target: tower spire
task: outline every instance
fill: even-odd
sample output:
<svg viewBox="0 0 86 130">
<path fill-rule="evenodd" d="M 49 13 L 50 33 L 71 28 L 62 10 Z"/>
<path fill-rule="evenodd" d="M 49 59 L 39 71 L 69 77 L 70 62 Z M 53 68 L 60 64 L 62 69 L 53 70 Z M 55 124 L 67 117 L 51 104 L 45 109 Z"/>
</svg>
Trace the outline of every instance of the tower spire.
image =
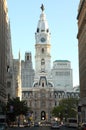
<svg viewBox="0 0 86 130">
<path fill-rule="evenodd" d="M 49 28 L 48 23 L 46 17 L 46 15 L 44 11 L 44 5 L 42 4 L 40 8 L 41 8 L 42 12 L 41 12 L 39 21 L 38 22 L 37 30 L 36 33 L 38 38 L 38 34 L 40 37 L 40 33 L 45 33 L 47 36 L 49 33 Z M 37 42 L 38 42 L 38 41 L 37 40 Z"/>
</svg>

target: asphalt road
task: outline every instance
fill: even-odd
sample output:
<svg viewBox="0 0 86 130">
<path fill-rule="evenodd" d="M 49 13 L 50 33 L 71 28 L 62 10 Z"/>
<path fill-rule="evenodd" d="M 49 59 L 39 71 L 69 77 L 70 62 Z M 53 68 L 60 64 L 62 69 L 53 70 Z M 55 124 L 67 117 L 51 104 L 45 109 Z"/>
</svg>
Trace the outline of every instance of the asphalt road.
<svg viewBox="0 0 86 130">
<path fill-rule="evenodd" d="M 8 130 L 52 130 L 51 128 L 47 126 L 34 127 L 33 126 L 31 127 L 18 127 L 12 128 L 8 128 Z M 62 127 L 59 129 L 58 130 L 78 130 L 76 128 L 72 128 Z M 53 130 L 57 130 L 57 129 L 53 129 Z"/>
</svg>

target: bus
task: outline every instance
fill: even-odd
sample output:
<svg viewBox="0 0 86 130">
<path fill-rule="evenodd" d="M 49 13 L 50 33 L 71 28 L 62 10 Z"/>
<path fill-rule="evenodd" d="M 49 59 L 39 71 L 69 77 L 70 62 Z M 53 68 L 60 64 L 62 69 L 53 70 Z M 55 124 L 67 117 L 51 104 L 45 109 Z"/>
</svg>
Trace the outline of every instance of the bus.
<svg viewBox="0 0 86 130">
<path fill-rule="evenodd" d="M 69 127 L 76 127 L 77 128 L 78 127 L 78 123 L 76 118 L 67 118 L 66 126 Z"/>
</svg>

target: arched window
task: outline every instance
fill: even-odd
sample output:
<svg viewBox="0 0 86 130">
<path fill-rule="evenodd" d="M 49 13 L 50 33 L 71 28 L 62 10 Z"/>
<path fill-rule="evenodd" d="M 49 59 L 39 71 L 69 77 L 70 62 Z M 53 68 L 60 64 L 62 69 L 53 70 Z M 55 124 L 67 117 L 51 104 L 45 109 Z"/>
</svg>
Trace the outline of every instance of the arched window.
<svg viewBox="0 0 86 130">
<path fill-rule="evenodd" d="M 55 99 L 57 97 L 56 93 L 55 95 Z"/>
<path fill-rule="evenodd" d="M 41 61 L 41 65 L 44 65 L 45 64 L 45 60 L 43 58 Z"/>
<path fill-rule="evenodd" d="M 11 87 L 11 82 L 9 80 L 7 83 L 7 88 L 10 89 Z"/>
<path fill-rule="evenodd" d="M 29 56 L 27 56 L 27 60 L 29 60 Z"/>
<path fill-rule="evenodd" d="M 39 32 L 39 28 L 37 28 L 37 32 Z"/>
<path fill-rule="evenodd" d="M 42 82 L 42 87 L 44 87 L 44 82 Z"/>
<path fill-rule="evenodd" d="M 44 53 L 44 48 L 42 48 L 42 53 Z"/>
<path fill-rule="evenodd" d="M 11 71 L 10 70 L 10 68 L 8 64 L 7 66 L 7 72 Z"/>
<path fill-rule="evenodd" d="M 49 29 L 45 30 L 48 32 L 49 32 Z"/>
</svg>

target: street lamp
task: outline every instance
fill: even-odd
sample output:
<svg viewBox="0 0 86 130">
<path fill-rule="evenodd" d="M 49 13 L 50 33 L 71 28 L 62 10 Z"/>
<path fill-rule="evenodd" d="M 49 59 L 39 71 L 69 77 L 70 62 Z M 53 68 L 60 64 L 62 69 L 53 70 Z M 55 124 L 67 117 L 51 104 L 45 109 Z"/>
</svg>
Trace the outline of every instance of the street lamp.
<svg viewBox="0 0 86 130">
<path fill-rule="evenodd" d="M 67 117 L 68 113 L 67 115 L 68 108 L 67 110 L 67 104 L 64 105 L 66 105 L 65 110 L 65 121 L 67 121 Z"/>
</svg>

